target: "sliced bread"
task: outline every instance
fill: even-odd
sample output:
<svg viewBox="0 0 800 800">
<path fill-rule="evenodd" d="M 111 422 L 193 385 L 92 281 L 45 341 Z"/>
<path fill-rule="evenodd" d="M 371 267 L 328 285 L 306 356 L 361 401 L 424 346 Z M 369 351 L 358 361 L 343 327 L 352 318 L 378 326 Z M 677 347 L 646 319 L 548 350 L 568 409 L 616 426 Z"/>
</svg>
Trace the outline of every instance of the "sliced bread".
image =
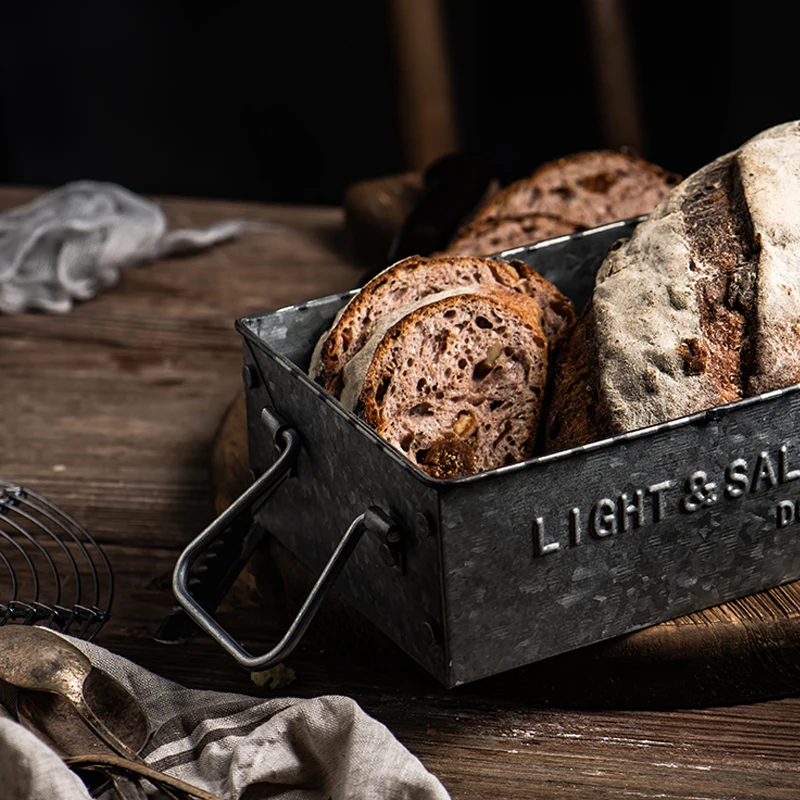
<svg viewBox="0 0 800 800">
<path fill-rule="evenodd" d="M 402 316 L 376 343 L 364 347 L 374 353 L 351 380 L 358 389 L 351 396 L 352 409 L 389 442 L 435 478 L 455 478 L 523 460 L 532 456 L 541 416 L 548 364 L 548 345 L 542 327 L 538 305 L 525 296 L 505 291 L 460 292 L 431 301 Z"/>
<path fill-rule="evenodd" d="M 466 226 L 457 232 L 447 250 L 447 254 L 486 254 L 648 213 L 659 203 L 680 180 L 678 176 L 636 156 L 621 151 L 602 150 L 575 154 L 546 163 L 531 175 L 508 186 L 483 207 Z"/>
<path fill-rule="evenodd" d="M 592 363 L 587 337 L 593 330 L 594 318 L 590 301 L 579 317 L 568 340 L 561 349 L 553 368 L 553 387 L 546 410 L 546 422 L 543 427 L 542 448 L 545 453 L 555 452 L 590 442 L 596 438 L 599 426 L 596 419 L 597 409 L 597 390 L 592 369 Z"/>
<path fill-rule="evenodd" d="M 310 375 L 335 396 L 340 396 L 344 387 L 344 370 L 352 358 L 357 355 L 379 326 L 384 333 L 389 324 L 394 324 L 398 312 L 407 313 L 411 306 L 443 292 L 466 290 L 504 290 L 536 301 L 541 309 L 545 335 L 552 351 L 565 339 L 574 321 L 574 310 L 569 300 L 555 287 L 522 262 L 463 257 L 429 259 L 415 256 L 403 260 L 385 270 L 368 283 L 343 310 L 332 327 L 318 342 L 309 371 Z"/>
<path fill-rule="evenodd" d="M 533 213 L 548 214 L 586 228 L 647 213 L 659 203 L 679 181 L 679 177 L 639 157 L 621 151 L 601 150 L 570 155 L 544 164 L 529 177 L 516 182 L 505 188 L 477 213 L 476 220 L 517 217 Z"/>
<path fill-rule="evenodd" d="M 519 217 L 493 218 L 474 221 L 461 229 L 445 251 L 444 255 L 479 256 L 492 254 L 524 245 L 573 233 L 581 229 L 573 223 L 551 216 L 540 214 L 529 214 Z"/>
</svg>

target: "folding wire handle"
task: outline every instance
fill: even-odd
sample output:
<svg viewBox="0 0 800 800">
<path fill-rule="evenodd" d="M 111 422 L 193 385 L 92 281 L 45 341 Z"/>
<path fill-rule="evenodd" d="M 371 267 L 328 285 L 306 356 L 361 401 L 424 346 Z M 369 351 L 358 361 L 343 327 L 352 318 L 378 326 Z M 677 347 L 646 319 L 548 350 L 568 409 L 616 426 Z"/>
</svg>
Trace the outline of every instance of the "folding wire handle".
<svg viewBox="0 0 800 800">
<path fill-rule="evenodd" d="M 30 625 L 38 624 L 85 639 L 93 639 L 108 618 L 113 599 L 114 585 L 113 574 L 107 557 L 97 542 L 81 524 L 41 495 L 16 483 L 0 480 L 0 565 L 5 568 L 8 595 L 0 596 L 0 626 L 12 622 Z M 4 580 L 0 576 L 0 592 L 4 591 Z"/>
<path fill-rule="evenodd" d="M 187 546 L 177 561 L 173 574 L 173 592 L 178 602 L 195 623 L 223 647 L 241 666 L 250 671 L 259 671 L 271 668 L 285 660 L 296 647 L 366 529 L 384 535 L 396 527 L 394 523 L 380 508 L 371 507 L 354 519 L 342 537 L 286 633 L 270 651 L 260 656 L 253 655 L 239 644 L 189 592 L 190 571 L 193 562 L 244 514 L 252 513 L 269 498 L 290 474 L 295 463 L 299 447 L 299 437 L 296 431 L 282 422 L 270 409 L 265 407 L 261 413 L 261 419 L 272 432 L 280 449 L 278 457 L 274 464 L 260 477 L 226 510 Z"/>
</svg>

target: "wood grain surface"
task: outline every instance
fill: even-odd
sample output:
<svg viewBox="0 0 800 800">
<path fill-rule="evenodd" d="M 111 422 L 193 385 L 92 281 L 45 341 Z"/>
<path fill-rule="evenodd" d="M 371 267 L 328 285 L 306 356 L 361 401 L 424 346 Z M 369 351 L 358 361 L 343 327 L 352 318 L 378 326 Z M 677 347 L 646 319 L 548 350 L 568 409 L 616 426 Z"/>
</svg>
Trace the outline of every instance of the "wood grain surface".
<svg viewBox="0 0 800 800">
<path fill-rule="evenodd" d="M 167 677 L 195 687 L 266 695 L 206 637 L 175 648 L 154 643 L 152 635 L 172 603 L 168 582 L 178 552 L 213 518 L 210 466 L 214 434 L 240 384 L 241 349 L 232 325 L 235 317 L 347 289 L 356 284 L 359 273 L 341 249 L 342 213 L 335 209 L 277 207 L 169 199 L 163 202 L 172 225 L 200 225 L 225 218 L 248 217 L 275 226 L 201 255 L 153 263 L 127 272 L 119 285 L 62 317 L 36 314 L 0 318 L 0 451 L 2 476 L 36 488 L 85 524 L 104 545 L 117 577 L 117 599 L 98 643 Z M 396 664 L 389 679 L 354 653 L 346 659 L 324 647 L 321 632 L 315 626 L 290 661 L 298 679 L 280 693 L 300 697 L 329 693 L 346 693 L 382 722 L 441 779 L 454 798 L 621 798 L 795 798 L 800 777 L 800 700 L 795 697 L 758 703 L 663 711 L 564 710 L 533 703 L 489 686 L 471 685 L 448 693 L 408 660 Z M 238 583 L 219 616 L 253 650 L 265 649 L 286 624 L 280 601 L 265 604 L 246 580 Z M 36 195 L 34 190 L 1 188 L 0 208 L 8 208 Z M 590 668 L 575 679 L 589 692 L 596 681 Z"/>
</svg>

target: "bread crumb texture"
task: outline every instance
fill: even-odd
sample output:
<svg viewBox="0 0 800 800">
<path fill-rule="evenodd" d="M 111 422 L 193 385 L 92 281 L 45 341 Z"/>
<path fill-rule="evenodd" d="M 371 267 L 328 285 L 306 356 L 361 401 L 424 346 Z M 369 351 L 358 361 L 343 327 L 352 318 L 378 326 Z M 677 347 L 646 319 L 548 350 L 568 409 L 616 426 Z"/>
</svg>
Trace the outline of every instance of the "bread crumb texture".
<svg viewBox="0 0 800 800">
<path fill-rule="evenodd" d="M 548 345 L 541 326 L 541 313 L 536 301 L 507 292 L 465 294 L 436 300 L 407 314 L 387 332 L 378 345 L 365 376 L 358 406 L 359 412 L 378 433 L 429 474 L 439 478 L 454 478 L 524 460 L 532 455 L 541 415 L 548 360 Z"/>
</svg>

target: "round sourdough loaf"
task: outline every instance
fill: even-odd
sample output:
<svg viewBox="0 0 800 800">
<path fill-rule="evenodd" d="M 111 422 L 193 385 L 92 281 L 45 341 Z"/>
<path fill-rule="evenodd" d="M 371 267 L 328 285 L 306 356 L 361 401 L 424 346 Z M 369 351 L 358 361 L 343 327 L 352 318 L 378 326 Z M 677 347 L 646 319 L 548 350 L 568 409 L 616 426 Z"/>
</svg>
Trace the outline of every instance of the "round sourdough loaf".
<svg viewBox="0 0 800 800">
<path fill-rule="evenodd" d="M 548 344 L 542 329 L 540 307 L 528 297 L 505 291 L 460 292 L 437 297 L 403 314 L 384 334 L 376 333 L 363 349 L 373 355 L 363 361 L 348 385 L 358 387 L 352 394 L 354 409 L 375 431 L 435 478 L 455 478 L 524 460 L 532 455 L 539 426 L 548 367 Z"/>
<path fill-rule="evenodd" d="M 387 331 L 389 319 L 393 325 L 398 318 L 397 313 L 440 293 L 451 291 L 486 291 L 504 290 L 534 299 L 541 308 L 543 328 L 551 350 L 555 351 L 568 334 L 574 320 L 574 312 L 571 302 L 555 287 L 522 262 L 469 257 L 438 258 L 432 259 L 415 256 L 396 263 L 371 280 L 338 315 L 331 329 L 321 337 L 313 354 L 309 374 L 335 396 L 340 396 L 344 388 L 345 370 L 349 362 L 359 353 L 376 330 Z"/>
<path fill-rule="evenodd" d="M 545 449 L 550 452 L 621 432 L 633 430 L 800 381 L 800 123 L 792 122 L 766 131 L 687 178 L 639 225 L 631 239 L 612 248 L 598 273 L 592 300 L 556 366 L 554 398 L 546 423 Z"/>
</svg>

